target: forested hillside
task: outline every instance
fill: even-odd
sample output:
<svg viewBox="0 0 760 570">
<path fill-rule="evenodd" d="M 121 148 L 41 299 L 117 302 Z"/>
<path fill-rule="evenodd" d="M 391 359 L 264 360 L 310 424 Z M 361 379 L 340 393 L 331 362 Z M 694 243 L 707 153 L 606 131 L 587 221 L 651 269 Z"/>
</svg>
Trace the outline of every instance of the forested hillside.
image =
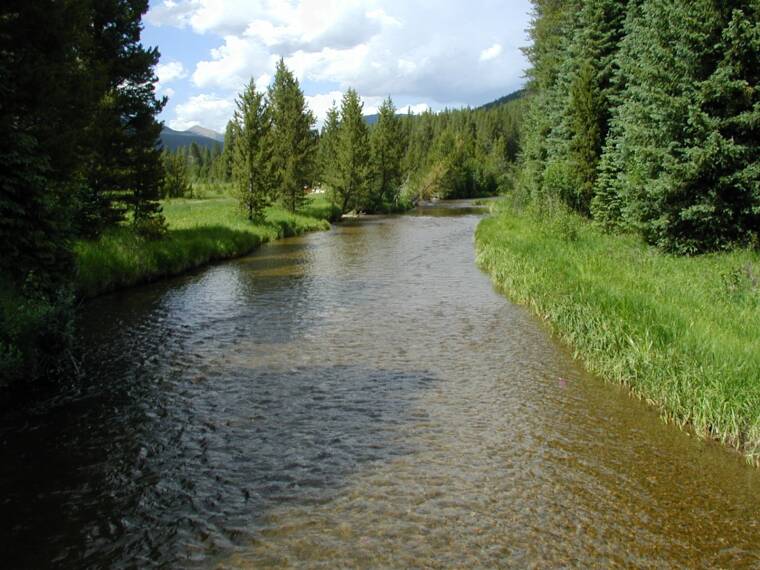
<svg viewBox="0 0 760 570">
<path fill-rule="evenodd" d="M 652 0 L 601 0 L 573 1 L 537 0 L 531 35 L 529 85 L 531 104 L 527 115 L 519 189 L 530 199 L 554 198 L 607 228 L 639 232 L 650 242 L 667 251 L 690 254 L 756 242 L 760 225 L 760 24 L 760 4 L 754 0 L 724 2 Z"/>
</svg>

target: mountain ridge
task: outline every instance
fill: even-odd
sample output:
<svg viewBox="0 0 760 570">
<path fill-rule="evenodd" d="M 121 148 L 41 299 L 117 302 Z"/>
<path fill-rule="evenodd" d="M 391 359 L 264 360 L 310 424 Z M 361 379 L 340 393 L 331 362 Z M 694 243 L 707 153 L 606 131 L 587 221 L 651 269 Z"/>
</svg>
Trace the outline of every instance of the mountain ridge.
<svg viewBox="0 0 760 570">
<path fill-rule="evenodd" d="M 171 151 L 175 151 L 179 148 L 189 146 L 195 143 L 202 147 L 211 148 L 218 146 L 223 146 L 224 138 L 224 134 L 196 125 L 186 130 L 182 131 L 174 130 L 167 126 L 163 126 L 160 137 L 161 144 L 164 149 Z"/>
</svg>

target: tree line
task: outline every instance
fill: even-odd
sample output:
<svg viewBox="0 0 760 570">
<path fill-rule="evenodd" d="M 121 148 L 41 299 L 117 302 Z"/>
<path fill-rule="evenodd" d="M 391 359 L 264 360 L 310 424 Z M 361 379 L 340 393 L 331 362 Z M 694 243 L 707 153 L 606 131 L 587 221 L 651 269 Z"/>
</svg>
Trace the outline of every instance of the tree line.
<svg viewBox="0 0 760 570">
<path fill-rule="evenodd" d="M 690 254 L 757 242 L 760 225 L 760 6 L 756 0 L 716 2 L 709 0 L 535 0 L 531 35 L 529 83 L 530 104 L 526 119 L 518 188 L 528 200 L 555 199 L 609 229 L 639 232 L 647 241 L 667 251 Z"/>
<path fill-rule="evenodd" d="M 348 89 L 337 106 L 334 101 L 319 132 L 315 127 L 315 117 L 308 108 L 297 80 L 281 59 L 278 64 L 273 83 L 261 92 L 252 80 L 237 98 L 235 115 L 226 127 L 223 150 L 203 149 L 196 145 L 165 153 L 166 177 L 164 197 L 191 196 L 191 180 L 232 183 L 242 208 L 250 219 L 261 216 L 266 205 L 278 201 L 293 211 L 302 203 L 306 192 L 318 188 L 324 190 L 343 212 L 356 211 L 371 213 L 401 211 L 421 199 L 440 198 L 463 198 L 496 194 L 512 183 L 510 173 L 520 147 L 521 120 L 524 104 L 519 93 L 505 102 L 476 109 L 445 110 L 438 113 L 427 111 L 419 115 L 399 113 L 390 95 L 383 101 L 372 124 L 363 114 L 363 104 L 356 90 Z"/>
</svg>

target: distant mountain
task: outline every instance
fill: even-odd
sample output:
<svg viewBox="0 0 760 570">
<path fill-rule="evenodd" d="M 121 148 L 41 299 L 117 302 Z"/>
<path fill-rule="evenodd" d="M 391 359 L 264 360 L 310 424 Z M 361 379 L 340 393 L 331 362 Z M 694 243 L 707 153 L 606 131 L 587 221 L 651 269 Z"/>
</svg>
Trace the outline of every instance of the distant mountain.
<svg viewBox="0 0 760 570">
<path fill-rule="evenodd" d="M 196 125 L 183 132 L 191 133 L 213 139 L 221 143 L 225 142 L 224 141 L 224 135 L 215 131 Z"/>
<path fill-rule="evenodd" d="M 200 146 L 210 148 L 217 146 L 223 146 L 224 135 L 211 130 L 199 126 L 195 126 L 185 131 L 177 131 L 165 126 L 162 130 L 160 138 L 164 148 L 173 151 L 181 147 L 190 146 L 194 142 Z"/>
<path fill-rule="evenodd" d="M 365 115 L 363 116 L 364 122 L 368 125 L 373 125 L 377 123 L 379 119 L 379 114 L 373 114 L 371 115 Z"/>
<path fill-rule="evenodd" d="M 485 104 L 478 108 L 483 109 L 487 109 L 499 106 L 518 99 L 522 98 L 526 95 L 526 91 L 522 89 L 512 93 L 495 100 L 491 102 Z"/>
</svg>

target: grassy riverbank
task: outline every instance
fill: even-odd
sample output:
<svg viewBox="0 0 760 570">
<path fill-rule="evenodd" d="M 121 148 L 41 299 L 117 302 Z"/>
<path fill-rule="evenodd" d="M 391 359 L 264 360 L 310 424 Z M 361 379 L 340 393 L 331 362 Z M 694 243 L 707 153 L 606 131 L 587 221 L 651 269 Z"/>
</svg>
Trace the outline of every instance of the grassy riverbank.
<svg viewBox="0 0 760 570">
<path fill-rule="evenodd" d="M 75 244 L 74 251 L 78 269 L 74 287 L 79 298 L 88 298 L 110 291 L 178 274 L 214 261 L 244 255 L 266 241 L 311 231 L 329 229 L 329 221 L 339 217 L 340 211 L 323 197 L 310 197 L 298 214 L 292 214 L 279 207 L 268 207 L 264 221 L 255 224 L 248 221 L 237 209 L 235 201 L 227 196 L 201 200 L 173 200 L 163 203 L 163 209 L 169 231 L 163 239 L 149 240 L 137 236 L 129 225 L 113 228 L 94 241 L 81 241 Z M 18 380 L 33 378 L 55 369 L 69 360 L 60 356 L 72 335 L 73 305 L 69 297 L 54 300 L 24 296 L 0 279 L 0 387 Z"/>
<path fill-rule="evenodd" d="M 127 226 L 113 229 L 94 241 L 83 241 L 76 244 L 75 251 L 78 266 L 77 289 L 80 296 L 90 297 L 109 291 L 178 274 L 214 261 L 239 256 L 249 252 L 264 242 L 309 231 L 329 229 L 329 220 L 336 218 L 336 211 L 330 203 L 320 198 L 308 200 L 300 213 L 292 214 L 279 207 L 268 207 L 263 223 L 251 223 L 238 211 L 234 200 L 229 198 L 204 200 L 170 200 L 162 205 L 169 230 L 165 239 L 147 240 L 139 237 Z"/>
<path fill-rule="evenodd" d="M 514 301 L 528 306 L 548 323 L 554 332 L 573 349 L 589 370 L 609 381 L 625 384 L 635 395 L 658 407 L 664 416 L 682 426 L 689 426 L 702 437 L 715 438 L 740 450 L 751 462 L 760 463 L 760 253 L 740 251 L 687 258 L 665 255 L 647 246 L 635 237 L 607 235 L 578 218 L 563 212 L 520 212 L 504 205 L 479 224 L 476 234 L 479 265 L 491 275 L 495 283 Z"/>
</svg>

